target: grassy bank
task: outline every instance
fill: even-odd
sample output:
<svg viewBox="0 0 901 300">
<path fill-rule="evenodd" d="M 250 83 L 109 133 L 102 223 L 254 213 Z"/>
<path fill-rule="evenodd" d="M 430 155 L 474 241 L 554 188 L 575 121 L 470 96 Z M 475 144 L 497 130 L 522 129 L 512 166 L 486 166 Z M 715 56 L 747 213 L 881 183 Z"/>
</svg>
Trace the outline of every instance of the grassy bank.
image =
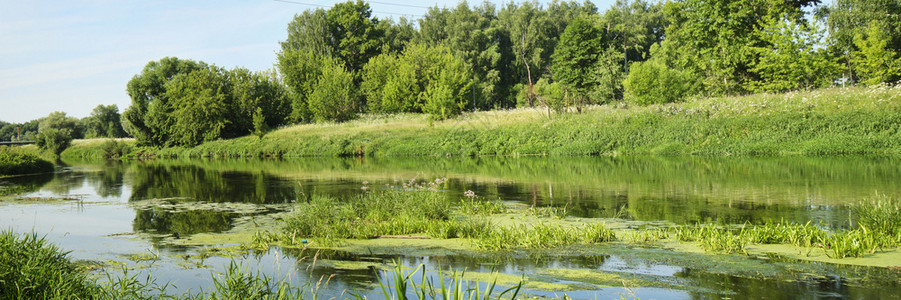
<svg viewBox="0 0 901 300">
<path fill-rule="evenodd" d="M 0 146 L 0 176 L 31 174 L 51 172 L 54 170 L 54 164 L 34 154 L 24 151 L 16 149 L 3 149 L 7 147 Z"/>
<path fill-rule="evenodd" d="M 774 155 L 901 154 L 901 87 L 884 87 L 868 88 L 848 87 L 782 94 L 758 94 L 746 96 L 692 99 L 682 103 L 639 107 L 622 104 L 605 105 L 587 108 L 583 113 L 554 114 L 547 118 L 542 109 L 523 109 L 467 113 L 452 120 L 432 122 L 424 115 L 370 115 L 345 123 L 307 124 L 284 128 L 271 132 L 261 139 L 255 136 L 209 142 L 193 148 L 139 149 L 141 156 L 153 151 L 156 155 L 185 157 L 340 156 L 369 155 L 373 156 L 450 155 L 598 155 L 633 154 L 694 155 Z M 91 145 L 74 145 L 69 151 L 86 151 L 77 149 Z"/>
</svg>

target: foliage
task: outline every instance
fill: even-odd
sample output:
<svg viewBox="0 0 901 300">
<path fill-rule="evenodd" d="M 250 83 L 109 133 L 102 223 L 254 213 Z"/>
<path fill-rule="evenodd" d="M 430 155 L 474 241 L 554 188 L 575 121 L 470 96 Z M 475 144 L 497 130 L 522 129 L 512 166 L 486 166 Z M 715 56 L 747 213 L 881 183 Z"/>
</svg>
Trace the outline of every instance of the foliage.
<svg viewBox="0 0 901 300">
<path fill-rule="evenodd" d="M 64 112 L 54 112 L 41 120 L 38 133 L 36 139 L 36 145 L 43 150 L 49 151 L 54 154 L 58 155 L 68 148 L 72 140 L 79 137 L 80 130 L 79 126 L 78 119 L 66 116 Z"/>
<path fill-rule="evenodd" d="M 275 127 L 284 123 L 288 116 L 290 103 L 286 91 L 272 74 L 251 72 L 241 68 L 229 70 L 190 61 L 181 61 L 175 58 L 165 58 L 158 62 L 150 62 L 141 74 L 130 81 L 129 92 L 133 103 L 125 113 L 127 128 L 141 145 L 169 146 L 176 145 L 193 145 L 221 138 L 231 138 L 247 134 L 253 130 L 253 115 L 259 110 L 265 118 L 267 126 Z"/>
<path fill-rule="evenodd" d="M 331 63 L 323 63 L 322 72 L 313 88 L 313 92 L 309 96 L 308 102 L 309 108 L 313 118 L 317 121 L 345 121 L 354 118 L 358 110 L 357 104 L 359 96 L 354 85 L 353 79 L 353 74 L 346 70 L 343 66 Z"/>
<path fill-rule="evenodd" d="M 290 122 L 295 123 L 307 122 L 312 121 L 312 116 L 309 108 L 308 101 L 309 95 L 313 92 L 315 87 L 322 72 L 323 65 L 329 61 L 323 57 L 310 52 L 299 50 L 284 50 L 278 54 L 278 66 L 285 84 L 291 92 L 290 96 L 291 102 L 291 112 L 288 118 Z"/>
<path fill-rule="evenodd" d="M 863 85 L 874 85 L 886 82 L 892 83 L 901 79 L 901 50 L 892 49 L 889 44 L 891 38 L 887 33 L 885 28 L 878 23 L 872 22 L 866 31 L 866 37 L 861 33 L 856 34 L 853 40 L 857 50 L 851 53 L 851 64 L 855 67 L 855 72 Z"/>
<path fill-rule="evenodd" d="M 861 51 L 856 40 L 858 35 L 862 35 L 866 38 L 873 25 L 879 26 L 881 31 L 880 35 L 884 37 L 885 51 L 897 53 L 901 51 L 901 18 L 896 17 L 901 13 L 901 5 L 895 1 L 871 0 L 837 0 L 819 10 L 819 16 L 825 15 L 831 42 L 831 50 L 836 58 L 840 59 L 846 67 L 844 73 L 845 77 L 856 81 L 860 79 L 867 80 L 866 76 L 860 77 L 858 66 L 851 62 L 856 51 Z"/>
<path fill-rule="evenodd" d="M 84 129 L 84 138 L 96 138 L 100 137 L 117 138 L 126 137 L 126 132 L 122 126 L 121 117 L 119 113 L 118 108 L 115 104 L 111 105 L 103 105 L 101 104 L 94 108 L 90 116 L 84 118 L 80 121 L 81 125 Z"/>
<path fill-rule="evenodd" d="M 588 103 L 587 99 L 590 92 L 594 90 L 597 84 L 592 75 L 598 63 L 598 55 L 603 52 L 606 43 L 603 32 L 590 21 L 580 18 L 572 21 L 563 33 L 553 55 L 553 78 L 565 86 L 569 91 L 577 106 Z"/>
<path fill-rule="evenodd" d="M 32 154 L 15 151 L 10 151 L 6 149 L 0 149 L 0 176 L 52 172 L 54 169 L 54 165 L 50 162 L 40 158 Z"/>
<path fill-rule="evenodd" d="M 621 49 L 616 52 L 622 55 L 618 57 L 621 62 L 622 70 L 628 70 L 629 62 L 647 60 L 650 55 L 651 46 L 662 41 L 664 37 L 664 29 L 667 25 L 663 10 L 664 2 L 650 3 L 643 0 L 628 1 L 624 0 L 617 0 L 611 7 L 604 12 L 599 21 L 602 28 L 606 28 L 606 38 L 611 46 L 615 46 Z"/>
<path fill-rule="evenodd" d="M 816 0 L 783 1 L 779 0 L 688 0 L 667 3 L 663 8 L 670 24 L 666 29 L 666 37 L 662 44 L 667 52 L 674 54 L 673 60 L 665 62 L 691 74 L 697 74 L 703 80 L 706 92 L 715 95 L 744 93 L 748 82 L 758 78 L 752 70 L 759 57 L 752 47 L 772 47 L 759 33 L 764 28 L 767 20 L 786 18 L 797 23 L 802 23 L 803 7 L 820 2 Z"/>
<path fill-rule="evenodd" d="M 69 260 L 68 253 L 49 243 L 43 238 L 33 233 L 20 236 L 8 230 L 3 230 L 0 234 L 0 284 L 0 298 L 9 299 L 84 299 L 91 298 L 99 293 L 97 286 Z"/>
<path fill-rule="evenodd" d="M 456 56 L 461 58 L 472 69 L 473 86 L 468 97 L 471 107 L 478 109 L 487 109 L 513 106 L 506 95 L 515 79 L 509 66 L 514 58 L 502 44 L 507 37 L 503 29 L 498 26 L 494 5 L 485 1 L 482 6 L 470 8 L 467 3 L 461 2 L 454 9 L 431 7 L 419 22 L 420 28 L 419 42 L 432 46 L 440 45 L 448 48 Z"/>
<path fill-rule="evenodd" d="M 747 89 L 756 92 L 779 92 L 817 88 L 830 86 L 841 70 L 841 66 L 822 49 L 823 32 L 812 25 L 802 24 L 786 19 L 768 21 L 761 33 L 762 39 L 769 46 L 754 48 L 759 56 L 759 60 L 753 64 L 752 71 L 757 74 L 758 79 L 749 81 Z"/>
<path fill-rule="evenodd" d="M 466 66 L 464 61 L 453 55 L 450 49 L 441 45 L 431 46 L 424 44 L 409 44 L 401 54 L 383 54 L 371 60 L 364 70 L 361 88 L 367 99 L 370 111 L 391 113 L 402 112 L 425 112 L 437 119 L 443 119 L 457 115 L 467 106 L 472 84 L 471 71 Z"/>
<path fill-rule="evenodd" d="M 131 105 L 123 112 L 123 125 L 125 130 L 141 144 L 148 145 L 168 145 L 172 144 L 166 131 L 172 126 L 171 110 L 168 97 L 166 95 L 168 81 L 179 74 L 187 74 L 193 71 L 207 68 L 206 63 L 189 60 L 180 60 L 174 57 L 166 57 L 158 61 L 151 61 L 144 68 L 141 73 L 135 76 L 128 82 L 127 91 L 132 101 Z"/>
<path fill-rule="evenodd" d="M 7 123 L 0 128 L 0 141 L 13 141 L 20 140 L 24 141 L 35 140 L 41 119 L 36 119 L 23 123 L 17 124 L 11 123 Z"/>
<path fill-rule="evenodd" d="M 624 86 L 627 93 L 627 100 L 636 104 L 645 105 L 659 103 L 670 103 L 682 100 L 688 89 L 688 83 L 685 75 L 681 72 L 667 67 L 655 60 L 635 63 L 631 65 L 629 74 L 624 82 Z"/>
</svg>

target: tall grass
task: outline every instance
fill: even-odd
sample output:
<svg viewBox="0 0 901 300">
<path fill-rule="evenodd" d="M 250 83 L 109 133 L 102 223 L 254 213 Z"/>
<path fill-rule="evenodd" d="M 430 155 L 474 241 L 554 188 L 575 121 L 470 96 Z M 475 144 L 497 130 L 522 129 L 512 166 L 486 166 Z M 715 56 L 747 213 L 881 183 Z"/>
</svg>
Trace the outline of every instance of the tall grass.
<svg viewBox="0 0 901 300">
<path fill-rule="evenodd" d="M 859 257 L 901 245 L 901 203 L 895 199 L 884 195 L 877 196 L 852 205 L 853 227 L 846 230 L 828 230 L 809 222 L 803 225 L 783 222 L 758 225 L 746 225 L 739 227 L 728 227 L 709 224 L 690 226 L 677 226 L 670 229 L 672 236 L 681 241 L 697 241 L 702 248 L 709 252 L 743 253 L 749 244 L 785 244 L 809 248 L 821 248 L 831 258 Z"/>
<path fill-rule="evenodd" d="M 79 271 L 77 265 L 71 262 L 67 256 L 69 252 L 64 251 L 49 243 L 42 237 L 33 234 L 18 235 L 9 230 L 0 231 L 0 299 L 83 299 L 90 298 L 99 293 L 99 289 L 83 272 Z"/>
<path fill-rule="evenodd" d="M 35 155 L 21 151 L 12 150 L 5 146 L 0 146 L 0 176 L 9 175 L 31 174 L 51 172 L 54 171 L 54 164 Z"/>
</svg>

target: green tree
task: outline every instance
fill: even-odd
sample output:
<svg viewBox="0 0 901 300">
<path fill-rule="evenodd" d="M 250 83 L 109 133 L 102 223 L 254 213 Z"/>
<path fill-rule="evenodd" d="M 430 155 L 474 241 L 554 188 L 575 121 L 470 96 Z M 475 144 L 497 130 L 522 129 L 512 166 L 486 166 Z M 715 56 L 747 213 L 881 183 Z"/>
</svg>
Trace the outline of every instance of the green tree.
<svg viewBox="0 0 901 300">
<path fill-rule="evenodd" d="M 823 32 L 810 25 L 800 24 L 790 20 L 783 19 L 770 21 L 762 32 L 762 39 L 770 46 L 754 48 L 760 58 L 753 66 L 752 71 L 757 74 L 758 79 L 752 80 L 748 83 L 748 90 L 758 92 L 777 92 L 822 87 L 830 85 L 839 74 L 841 67 L 824 49 L 822 42 L 824 38 Z"/>
<path fill-rule="evenodd" d="M 265 116 L 261 107 L 257 107 L 257 109 L 253 115 L 253 128 L 252 133 L 262 139 L 264 135 L 268 132 L 270 128 L 266 122 Z"/>
<path fill-rule="evenodd" d="M 515 82 L 509 67 L 513 57 L 509 51 L 505 53 L 501 43 L 505 37 L 503 32 L 498 23 L 494 5 L 487 2 L 481 6 L 472 8 L 465 1 L 458 4 L 456 8 L 452 9 L 432 7 L 419 22 L 421 30 L 420 41 L 434 46 L 440 44 L 446 46 L 463 59 L 473 70 L 474 84 L 469 96 L 472 106 L 479 109 L 489 109 L 493 107 L 508 107 L 513 105 L 508 100 L 507 92 Z"/>
<path fill-rule="evenodd" d="M 378 19 L 371 16 L 372 13 L 368 3 L 359 0 L 355 2 L 351 1 L 336 4 L 328 10 L 326 16 L 336 48 L 334 53 L 350 73 L 354 74 L 361 70 L 370 58 L 379 54 L 384 33 L 379 30 Z"/>
<path fill-rule="evenodd" d="M 371 111 L 388 113 L 405 112 L 423 112 L 430 113 L 434 119 L 444 119 L 458 114 L 467 107 L 473 81 L 472 71 L 461 57 L 455 56 L 452 50 L 442 45 L 409 44 L 401 54 L 383 54 L 371 60 L 364 70 L 361 89 L 366 96 Z"/>
<path fill-rule="evenodd" d="M 542 10 L 537 2 L 525 2 L 520 5 L 510 3 L 502 9 L 498 16 L 501 26 L 507 30 L 511 44 L 511 50 L 517 58 L 513 64 L 522 70 L 522 76 L 526 85 L 526 99 L 529 106 L 534 106 L 535 95 L 534 84 L 544 73 L 550 62 L 550 56 L 554 48 L 553 35 L 546 34 L 554 24 L 549 20 L 553 19 L 548 16 L 546 11 Z"/>
<path fill-rule="evenodd" d="M 898 52 L 890 48 L 890 37 L 886 31 L 886 29 L 874 20 L 870 25 L 865 34 L 859 33 L 855 35 L 854 40 L 856 50 L 851 53 L 851 62 L 861 83 L 868 85 L 873 85 L 885 82 L 895 82 L 901 79 L 901 57 Z"/>
<path fill-rule="evenodd" d="M 66 116 L 65 112 L 54 112 L 42 119 L 41 119 L 38 132 L 36 139 L 36 143 L 39 148 L 50 152 L 56 155 L 58 155 L 68 147 L 73 139 L 77 137 L 79 130 L 78 119 Z"/>
<path fill-rule="evenodd" d="M 601 25 L 606 31 L 607 39 L 611 44 L 616 45 L 620 48 L 622 70 L 628 70 L 629 61 L 643 61 L 649 58 L 651 46 L 662 41 L 664 36 L 664 30 L 666 26 L 666 19 L 663 13 L 663 2 L 651 3 L 644 0 L 617 0 L 614 5 L 605 12 L 600 20 Z"/>
<path fill-rule="evenodd" d="M 284 81 L 290 92 L 289 98 L 291 103 L 291 112 L 288 118 L 290 122 L 298 123 L 311 121 L 312 117 L 308 105 L 308 99 L 314 88 L 321 74 L 325 56 L 299 50 L 282 51 L 278 55 L 278 67 Z"/>
<path fill-rule="evenodd" d="M 593 75 L 598 65 L 600 54 L 604 52 L 605 44 L 603 32 L 588 20 L 580 18 L 574 20 L 569 24 L 561 37 L 553 56 L 553 78 L 568 90 L 577 108 L 586 103 L 590 93 L 594 91 L 598 83 Z"/>
<path fill-rule="evenodd" d="M 93 109 L 91 115 L 82 119 L 81 122 L 84 129 L 84 134 L 85 138 L 96 138 L 100 137 L 117 138 L 126 137 L 126 132 L 122 126 L 121 117 L 117 106 L 114 104 L 112 105 L 99 105 Z"/>
<path fill-rule="evenodd" d="M 798 23 L 804 23 L 802 7 L 820 2 L 817 0 L 686 0 L 664 4 L 664 10 L 670 24 L 666 29 L 666 39 L 662 42 L 663 52 L 671 54 L 674 61 L 665 62 L 689 73 L 700 76 L 703 81 L 705 91 L 710 94 L 738 94 L 746 92 L 748 82 L 759 79 L 752 69 L 759 57 L 754 49 L 772 47 L 760 34 L 768 20 L 785 18 Z"/>
<path fill-rule="evenodd" d="M 189 73 L 193 71 L 207 68 L 206 63 L 189 60 L 183 60 L 173 57 L 166 57 L 158 61 L 152 61 L 147 64 L 140 74 L 136 75 L 128 82 L 127 91 L 132 100 L 130 107 L 123 112 L 123 126 L 126 132 L 136 139 L 137 143 L 147 145 L 165 145 L 169 138 L 167 130 L 171 127 L 175 120 L 172 119 L 172 109 L 166 96 L 167 82 L 177 75 Z"/>
<path fill-rule="evenodd" d="M 901 1 L 895 0 L 835 0 L 829 5 L 820 11 L 825 15 L 830 38 L 832 42 L 832 52 L 841 59 L 845 67 L 845 77 L 856 80 L 858 76 L 856 67 L 852 62 L 855 52 L 860 50 L 855 40 L 858 35 L 862 35 L 866 39 L 868 30 L 874 22 L 880 26 L 886 42 L 885 48 L 890 51 L 901 52 L 901 12 Z"/>
<path fill-rule="evenodd" d="M 318 79 L 308 100 L 309 109 L 314 120 L 321 122 L 326 121 L 344 121 L 349 120 L 355 117 L 358 110 L 357 106 L 359 97 L 354 82 L 354 77 L 352 73 L 346 70 L 344 66 L 335 63 L 325 62 L 321 70 L 321 74 Z"/>
<path fill-rule="evenodd" d="M 166 96 L 170 101 L 172 111 L 168 117 L 173 120 L 171 125 L 167 128 L 159 129 L 167 135 L 166 145 L 179 145 L 194 146 L 204 142 L 219 139 L 227 130 L 227 126 L 234 122 L 229 116 L 232 112 L 230 104 L 231 100 L 228 92 L 230 88 L 229 83 L 223 75 L 224 71 L 217 67 L 212 67 L 185 74 L 180 74 L 170 80 L 166 87 L 167 89 Z"/>
</svg>

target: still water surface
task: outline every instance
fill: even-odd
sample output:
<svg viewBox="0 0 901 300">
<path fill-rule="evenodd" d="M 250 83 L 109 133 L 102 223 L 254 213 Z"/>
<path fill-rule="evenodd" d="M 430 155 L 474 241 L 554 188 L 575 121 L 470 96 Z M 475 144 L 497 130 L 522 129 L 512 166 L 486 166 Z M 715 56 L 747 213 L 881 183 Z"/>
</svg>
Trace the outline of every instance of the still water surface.
<svg viewBox="0 0 901 300">
<path fill-rule="evenodd" d="M 415 158 L 393 159 L 353 158 L 322 158 L 290 160 L 196 160 L 120 162 L 65 162 L 55 174 L 0 179 L 0 188 L 18 193 L 0 204 L 0 227 L 42 234 L 72 253 L 73 258 L 104 262 L 125 261 L 128 255 L 151 252 L 161 255 L 158 260 L 143 263 L 139 272 L 150 272 L 160 282 L 171 282 L 179 292 L 211 288 L 211 272 L 224 272 L 232 258 L 210 257 L 203 262 L 204 267 L 185 267 L 181 255 L 197 254 L 202 247 L 174 246 L 160 242 L 165 236 L 225 232 L 255 216 L 291 210 L 291 203 L 315 193 L 342 196 L 360 193 L 365 180 L 374 188 L 419 179 L 448 178 L 444 192 L 452 201 L 470 189 L 484 198 L 516 202 L 538 207 L 551 206 L 565 209 L 569 216 L 595 218 L 616 218 L 660 224 L 691 224 L 702 222 L 733 224 L 784 221 L 803 223 L 810 221 L 834 228 L 848 227 L 848 204 L 878 194 L 901 195 L 901 169 L 897 159 L 872 157 L 810 158 L 709 158 L 687 157 L 489 158 Z M 350 290 L 378 297 L 378 282 L 386 280 L 371 269 L 342 267 L 328 261 L 361 261 L 387 265 L 395 260 L 412 267 L 424 264 L 431 270 L 438 268 L 542 277 L 546 281 L 577 288 L 564 293 L 577 298 L 637 297 L 642 298 L 899 298 L 899 274 L 885 269 L 836 266 L 734 256 L 713 263 L 703 256 L 680 254 L 660 249 L 631 249 L 612 247 L 597 255 L 555 255 L 539 258 L 529 254 L 503 255 L 473 255 L 441 251 L 434 253 L 361 255 L 331 251 L 320 253 L 321 264 L 311 268 L 310 252 L 276 248 L 238 258 L 242 263 L 278 279 L 286 277 L 300 285 L 335 275 L 320 292 L 338 297 Z M 582 281 L 546 277 L 540 271 L 556 269 L 595 270 L 656 284 L 636 287 L 603 287 Z M 561 292 L 530 290 L 531 295 L 562 297 Z M 741 266 L 755 263 L 754 275 L 742 272 Z M 28 201 L 32 198 L 66 198 L 55 201 Z"/>
</svg>

